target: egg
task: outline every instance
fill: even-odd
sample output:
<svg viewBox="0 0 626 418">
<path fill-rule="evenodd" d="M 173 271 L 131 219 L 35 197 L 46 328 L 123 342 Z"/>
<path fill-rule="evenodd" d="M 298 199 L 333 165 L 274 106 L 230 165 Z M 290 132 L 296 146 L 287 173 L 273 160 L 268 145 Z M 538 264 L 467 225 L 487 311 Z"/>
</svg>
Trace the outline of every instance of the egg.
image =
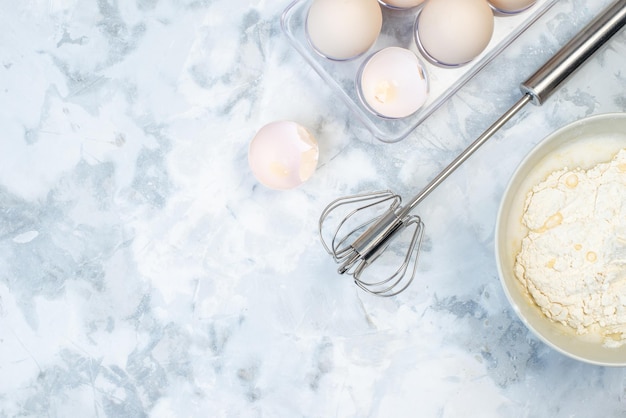
<svg viewBox="0 0 626 418">
<path fill-rule="evenodd" d="M 325 57 L 335 60 L 347 60 L 358 56 L 366 52 L 375 42 L 380 34 L 382 26 L 382 10 L 377 0 L 314 0 L 309 8 L 306 20 L 306 31 L 310 43 L 317 52 Z"/>
<path fill-rule="evenodd" d="M 493 6 L 496 11 L 504 13 L 515 13 L 520 12 L 526 9 L 534 4 L 537 0 L 489 0 L 489 3 Z"/>
<path fill-rule="evenodd" d="M 269 188 L 279 190 L 287 190 L 297 187 L 310 178 L 316 170 L 319 153 L 317 141 L 306 128 L 293 121 L 274 121 L 260 128 L 249 144 L 248 155 L 248 162 L 253 174 L 260 183 Z"/>
<path fill-rule="evenodd" d="M 390 118 L 404 118 L 414 113 L 426 102 L 428 95 L 428 83 L 424 67 L 415 53 L 407 49 L 399 47 L 387 47 L 372 55 L 364 64 L 360 71 L 360 82 L 358 92 L 368 108 L 378 115 Z"/>
<path fill-rule="evenodd" d="M 416 24 L 417 29 L 416 40 L 420 48 L 431 61 L 444 66 L 457 66 L 465 64 L 477 57 L 488 45 L 493 34 L 494 24 L 493 12 L 486 0 L 428 0 L 420 11 Z"/>
<path fill-rule="evenodd" d="M 415 7 L 423 3 L 425 0 L 379 0 L 381 4 L 382 4 L 391 8 L 404 9 Z"/>
</svg>

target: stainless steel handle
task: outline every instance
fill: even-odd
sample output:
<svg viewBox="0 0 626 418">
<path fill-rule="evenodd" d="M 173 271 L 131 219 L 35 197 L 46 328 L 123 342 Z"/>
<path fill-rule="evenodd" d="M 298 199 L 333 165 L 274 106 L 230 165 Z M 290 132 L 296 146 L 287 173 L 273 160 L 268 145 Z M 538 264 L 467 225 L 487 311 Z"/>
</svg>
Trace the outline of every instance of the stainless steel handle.
<svg viewBox="0 0 626 418">
<path fill-rule="evenodd" d="M 626 0 L 618 0 L 592 21 L 564 46 L 547 62 L 527 80 L 520 85 L 521 91 L 531 97 L 531 102 L 536 105 L 541 105 L 555 90 L 567 78 L 589 57 L 626 24 Z"/>
<path fill-rule="evenodd" d="M 626 0 L 618 0 L 606 9 L 586 26 L 526 81 L 520 84 L 520 88 L 524 94 L 521 99 L 506 112 L 428 184 L 425 188 L 397 212 L 400 219 L 407 215 L 433 190 L 485 142 L 529 102 L 538 105 L 542 104 L 556 89 L 563 82 L 595 52 L 626 24 Z"/>
</svg>

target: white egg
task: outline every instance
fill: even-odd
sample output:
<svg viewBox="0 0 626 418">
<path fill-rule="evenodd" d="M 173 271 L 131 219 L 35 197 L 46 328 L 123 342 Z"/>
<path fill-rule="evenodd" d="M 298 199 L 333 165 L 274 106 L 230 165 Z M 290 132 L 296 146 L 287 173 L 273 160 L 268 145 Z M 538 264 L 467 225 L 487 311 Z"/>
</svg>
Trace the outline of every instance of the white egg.
<svg viewBox="0 0 626 418">
<path fill-rule="evenodd" d="M 251 170 L 258 181 L 267 187 L 278 190 L 285 190 L 295 188 L 310 178 L 316 170 L 319 153 L 317 141 L 307 130 L 296 122 L 288 121 L 276 121 L 263 126 L 257 133 L 249 144 L 248 159 Z"/>
<path fill-rule="evenodd" d="M 406 117 L 414 113 L 425 103 L 428 96 L 428 83 L 425 70 L 417 55 L 408 49 L 397 47 L 388 47 L 377 52 L 368 59 L 360 71 L 360 77 L 359 92 L 362 99 L 370 109 L 379 115 L 390 118 L 401 118 Z"/>
<path fill-rule="evenodd" d="M 418 16 L 416 38 L 420 47 L 428 58 L 441 65 L 455 66 L 464 64 L 476 58 L 488 45 L 493 34 L 494 22 L 493 12 L 486 0 L 427 0 Z"/>
<path fill-rule="evenodd" d="M 306 29 L 310 43 L 317 52 L 326 57 L 335 60 L 347 60 L 363 54 L 374 44 L 380 33 L 382 26 L 382 10 L 377 0 L 314 0 L 309 9 L 306 22 Z"/>
<path fill-rule="evenodd" d="M 382 4 L 391 8 L 404 9 L 415 7 L 423 3 L 426 0 L 379 0 L 381 4 Z"/>
<path fill-rule="evenodd" d="M 505 13 L 516 13 L 524 10 L 533 5 L 537 0 L 489 0 L 489 2 L 497 11 Z"/>
</svg>

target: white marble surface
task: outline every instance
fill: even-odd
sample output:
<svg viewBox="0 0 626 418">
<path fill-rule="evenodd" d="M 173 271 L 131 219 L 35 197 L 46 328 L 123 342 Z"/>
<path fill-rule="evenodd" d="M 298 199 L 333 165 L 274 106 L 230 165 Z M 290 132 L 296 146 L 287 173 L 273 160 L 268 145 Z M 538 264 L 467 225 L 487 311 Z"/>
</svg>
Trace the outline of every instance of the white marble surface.
<svg viewBox="0 0 626 418">
<path fill-rule="evenodd" d="M 317 239 L 317 219 L 325 204 L 344 194 L 388 188 L 410 197 L 520 96 L 516 86 L 609 1 L 562 0 L 500 58 L 406 139 L 394 145 L 372 140 L 288 43 L 278 20 L 288 1 L 166 0 L 37 0 L 21 2 L 2 1 L 0 29 L 0 417 L 469 417 L 626 417 L 626 371 L 592 366 L 562 356 L 539 341 L 517 320 L 501 289 L 494 260 L 493 231 L 499 200 L 508 178 L 527 151 L 555 128 L 592 114 L 626 110 L 626 34 L 620 34 L 542 107 L 529 106 L 419 206 L 428 229 L 417 280 L 407 291 L 392 299 L 371 298 L 338 274 Z M 320 166 L 313 178 L 300 188 L 286 192 L 269 191 L 254 180 L 247 165 L 247 143 L 263 124 L 280 119 L 295 120 L 308 127 L 321 144 Z"/>
</svg>

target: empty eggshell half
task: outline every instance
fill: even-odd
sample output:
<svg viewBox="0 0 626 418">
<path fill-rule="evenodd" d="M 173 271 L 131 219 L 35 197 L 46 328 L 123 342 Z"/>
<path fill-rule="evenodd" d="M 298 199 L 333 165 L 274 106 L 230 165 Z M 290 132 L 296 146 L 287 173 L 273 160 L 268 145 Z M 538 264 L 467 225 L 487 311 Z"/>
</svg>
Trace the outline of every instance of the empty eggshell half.
<svg viewBox="0 0 626 418">
<path fill-rule="evenodd" d="M 426 56 L 435 63 L 446 66 L 457 66 L 467 63 L 477 57 L 488 45 L 493 34 L 494 24 L 493 12 L 486 0 L 428 0 L 424 5 L 418 16 L 416 41 Z"/>
<path fill-rule="evenodd" d="M 358 93 L 367 106 L 378 115 L 389 118 L 401 118 L 409 116 L 418 110 L 427 100 L 429 88 L 425 69 L 416 54 L 407 49 L 399 47 L 387 47 L 372 55 L 364 64 L 359 73 Z"/>
<path fill-rule="evenodd" d="M 335 60 L 347 60 L 359 56 L 368 50 L 374 43 L 380 34 L 383 20 L 381 7 L 377 0 L 314 0 L 309 9 L 306 22 L 306 30 L 310 43 L 316 51 L 325 57 Z"/>
<path fill-rule="evenodd" d="M 316 169 L 318 160 L 319 152 L 317 141 L 304 127 L 293 121 L 276 121 L 263 126 L 256 134 L 249 145 L 248 160 L 251 170 L 259 182 L 267 187 L 278 190 L 286 190 L 294 188 L 306 181 L 312 176 Z"/>
</svg>

